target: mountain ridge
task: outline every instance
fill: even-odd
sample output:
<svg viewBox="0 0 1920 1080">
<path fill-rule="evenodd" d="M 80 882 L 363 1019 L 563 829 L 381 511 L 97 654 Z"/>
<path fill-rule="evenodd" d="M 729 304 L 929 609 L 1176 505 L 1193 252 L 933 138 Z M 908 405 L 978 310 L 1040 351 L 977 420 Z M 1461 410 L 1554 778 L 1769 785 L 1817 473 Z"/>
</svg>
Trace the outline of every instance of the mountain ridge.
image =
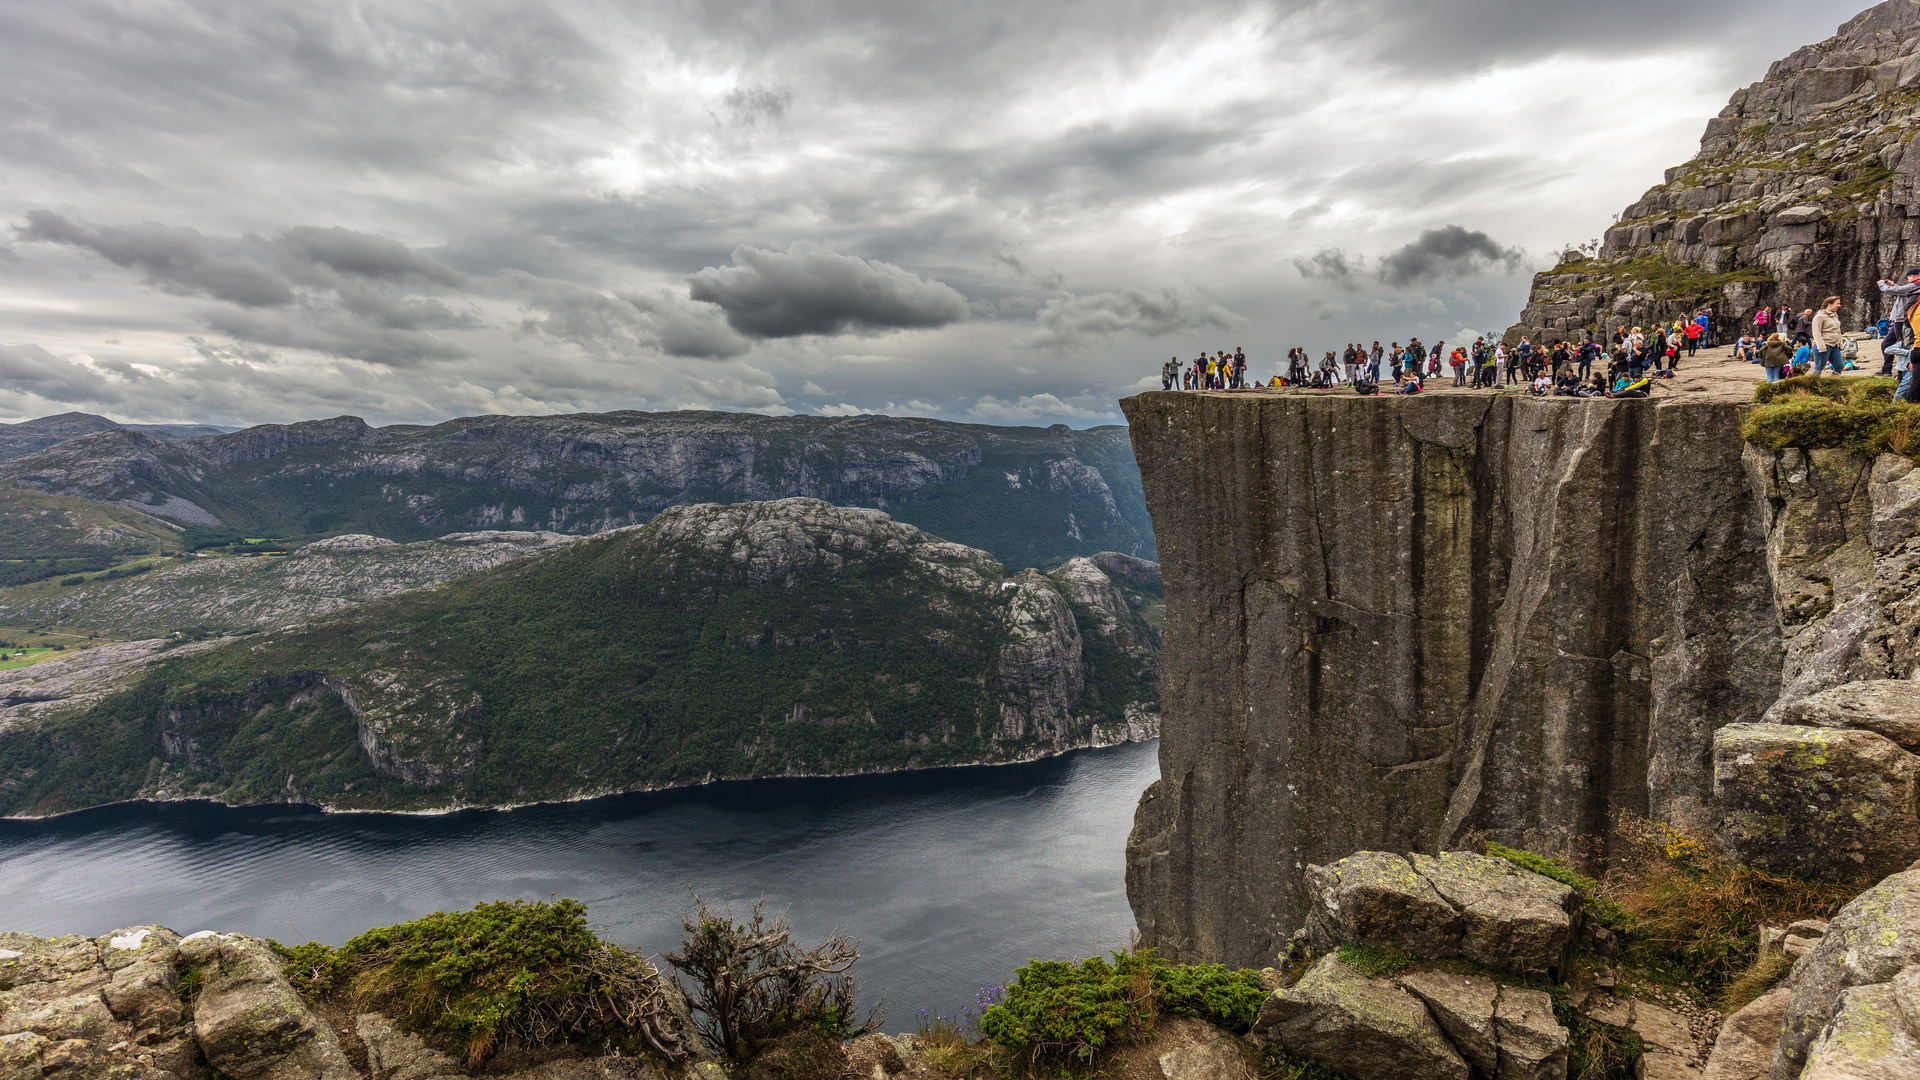
<svg viewBox="0 0 1920 1080">
<path fill-rule="evenodd" d="M 643 522 L 668 506 L 807 497 L 883 510 L 942 536 L 989 550 L 1012 565 L 1043 566 L 1105 550 L 1152 558 L 1151 524 L 1123 428 L 1003 427 L 892 417 L 778 417 L 712 412 L 626 412 L 534 417 L 486 416 L 456 418 L 436 425 L 373 428 L 357 417 L 344 416 L 175 441 L 121 428 L 86 434 L 49 448 L 0 462 L 0 486 L 126 507 L 201 533 L 313 538 L 354 531 L 405 541 L 486 529 L 527 529 L 583 535 Z"/>
</svg>

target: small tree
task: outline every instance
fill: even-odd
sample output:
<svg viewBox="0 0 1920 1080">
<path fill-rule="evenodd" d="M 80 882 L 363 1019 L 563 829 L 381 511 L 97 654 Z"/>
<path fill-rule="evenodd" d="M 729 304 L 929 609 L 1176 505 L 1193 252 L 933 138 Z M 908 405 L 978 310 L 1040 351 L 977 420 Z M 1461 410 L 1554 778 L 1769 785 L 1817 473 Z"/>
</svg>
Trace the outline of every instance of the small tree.
<svg viewBox="0 0 1920 1080">
<path fill-rule="evenodd" d="M 851 1038 L 877 1030 L 884 1005 L 877 1003 L 860 1024 L 855 1025 L 855 981 L 848 971 L 858 958 L 858 940 L 838 931 L 812 950 L 803 950 L 792 942 L 792 925 L 784 913 L 768 918 L 763 900 L 755 902 L 745 922 L 736 922 L 730 909 L 717 911 L 696 896 L 696 912 L 682 919 L 686 935 L 679 952 L 666 954 L 664 960 L 689 976 L 694 985 L 686 994 L 697 1013 L 696 1027 L 704 1041 L 717 1052 L 739 1061 L 747 1061 L 766 1043 L 798 1029 L 811 1029 L 838 1038 Z"/>
</svg>

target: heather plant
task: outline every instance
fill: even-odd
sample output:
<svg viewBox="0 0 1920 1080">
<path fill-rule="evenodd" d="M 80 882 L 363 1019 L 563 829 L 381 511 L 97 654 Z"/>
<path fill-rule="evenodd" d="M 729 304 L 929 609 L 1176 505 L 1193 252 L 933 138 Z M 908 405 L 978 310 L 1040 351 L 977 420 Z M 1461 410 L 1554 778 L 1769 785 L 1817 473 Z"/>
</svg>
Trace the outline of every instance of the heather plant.
<svg viewBox="0 0 1920 1080">
<path fill-rule="evenodd" d="M 644 957 L 601 939 L 587 927 L 585 906 L 564 898 L 553 903 L 524 901 L 483 903 L 468 912 L 435 914 L 399 925 L 369 930 L 335 950 L 317 942 L 295 947 L 276 946 L 292 984 L 309 997 L 334 1001 L 357 1011 L 379 1011 L 476 1067 L 511 1039 L 537 1046 L 569 1042 L 632 1042 L 674 1059 L 686 1053 L 668 1017 L 664 981 Z"/>
</svg>

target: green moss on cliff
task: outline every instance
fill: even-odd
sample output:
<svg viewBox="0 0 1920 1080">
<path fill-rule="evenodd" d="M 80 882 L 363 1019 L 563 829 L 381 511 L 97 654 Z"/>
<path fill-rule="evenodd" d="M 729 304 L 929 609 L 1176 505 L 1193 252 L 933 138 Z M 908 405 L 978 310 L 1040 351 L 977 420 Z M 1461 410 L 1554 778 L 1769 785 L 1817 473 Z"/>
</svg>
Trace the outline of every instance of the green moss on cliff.
<svg viewBox="0 0 1920 1080">
<path fill-rule="evenodd" d="M 1915 425 L 1920 419 L 1920 407 L 1892 400 L 1895 380 L 1873 376 L 1829 377 L 1801 376 L 1756 388 L 1757 406 L 1742 419 L 1742 435 L 1749 443 L 1767 449 L 1842 449 L 1868 456 L 1890 453 L 1912 456 L 1920 453 L 1920 440 L 1914 439 Z"/>
</svg>

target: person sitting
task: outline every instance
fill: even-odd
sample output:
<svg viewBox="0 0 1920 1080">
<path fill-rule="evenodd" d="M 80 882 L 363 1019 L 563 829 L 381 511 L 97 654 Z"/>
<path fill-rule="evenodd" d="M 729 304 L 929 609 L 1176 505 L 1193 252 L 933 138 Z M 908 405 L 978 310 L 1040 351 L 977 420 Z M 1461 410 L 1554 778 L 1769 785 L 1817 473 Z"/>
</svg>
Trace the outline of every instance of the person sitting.
<svg viewBox="0 0 1920 1080">
<path fill-rule="evenodd" d="M 1529 392 L 1531 396 L 1548 396 L 1552 388 L 1552 382 L 1543 368 L 1541 369 L 1530 385 Z"/>
<path fill-rule="evenodd" d="M 1635 378 L 1623 375 L 1617 379 L 1613 388 L 1606 396 L 1614 399 L 1645 398 L 1649 396 L 1651 381 L 1645 377 Z"/>
<path fill-rule="evenodd" d="M 1557 382 L 1554 389 L 1555 396 L 1581 396 L 1582 383 L 1572 366 L 1568 366 L 1562 368 Z"/>
<path fill-rule="evenodd" d="M 1409 367 L 1403 373 L 1401 384 L 1395 393 L 1402 394 L 1411 394 L 1421 392 L 1422 388 L 1420 375 Z"/>
</svg>

